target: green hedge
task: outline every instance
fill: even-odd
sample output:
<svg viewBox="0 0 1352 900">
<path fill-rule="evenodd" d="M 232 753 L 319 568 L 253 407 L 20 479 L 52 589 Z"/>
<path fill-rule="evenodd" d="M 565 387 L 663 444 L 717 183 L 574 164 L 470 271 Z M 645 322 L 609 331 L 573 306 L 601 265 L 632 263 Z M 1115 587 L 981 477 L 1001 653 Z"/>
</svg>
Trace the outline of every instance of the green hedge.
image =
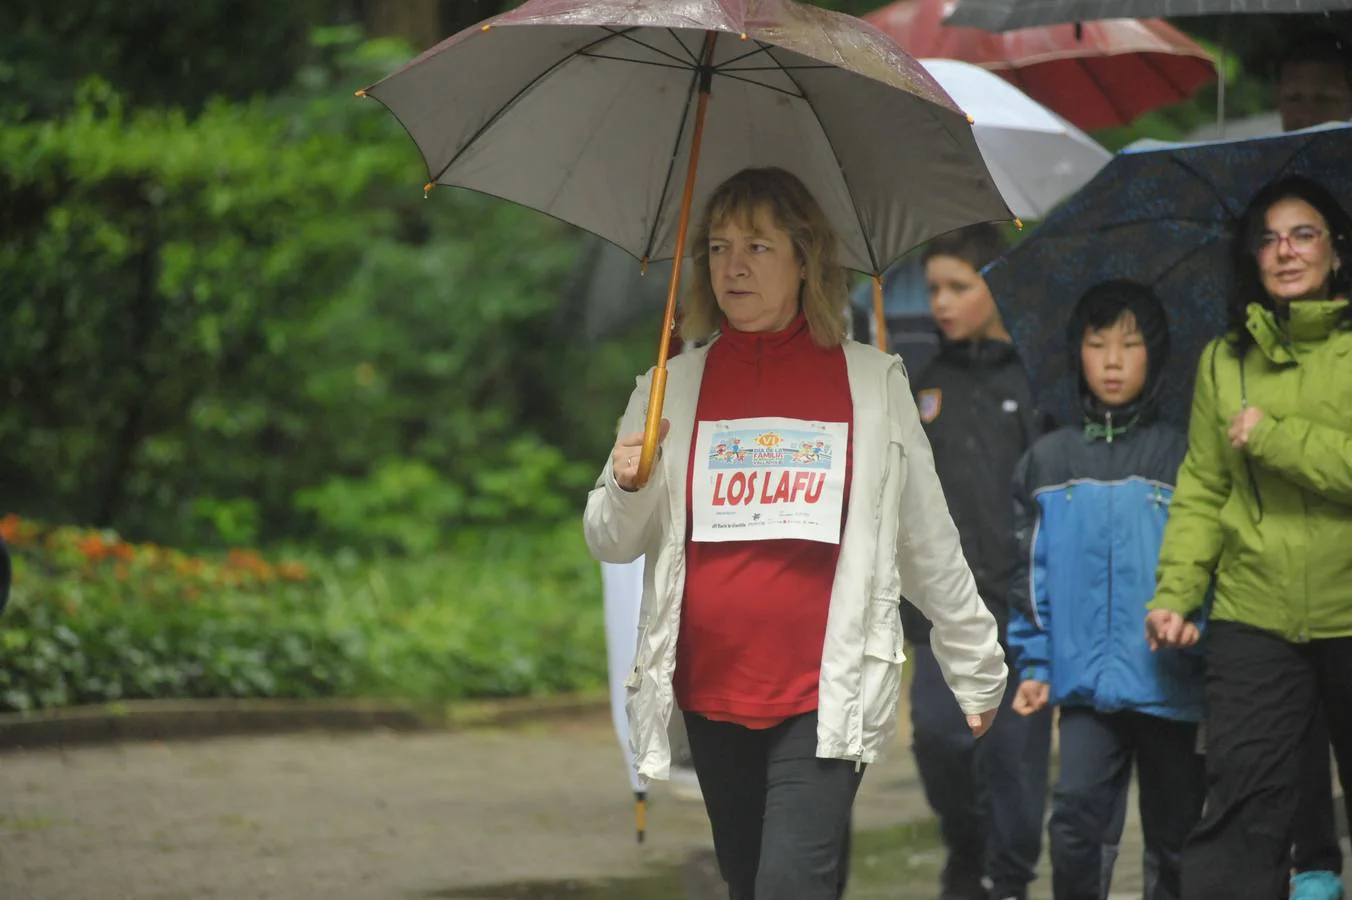
<svg viewBox="0 0 1352 900">
<path fill-rule="evenodd" d="M 584 550 L 576 523 L 532 534 L 478 533 L 461 539 L 456 549 L 418 561 L 362 561 L 351 558 L 274 563 L 247 549 L 216 557 L 196 557 L 154 546 L 128 544 L 109 534 L 43 526 L 9 517 L 0 522 L 16 562 L 12 603 L 0 621 L 0 710 L 27 710 L 142 698 L 280 697 L 301 698 L 344 696 L 387 697 L 432 704 L 460 698 L 536 694 L 591 688 L 604 683 L 605 660 L 599 574 Z"/>
</svg>

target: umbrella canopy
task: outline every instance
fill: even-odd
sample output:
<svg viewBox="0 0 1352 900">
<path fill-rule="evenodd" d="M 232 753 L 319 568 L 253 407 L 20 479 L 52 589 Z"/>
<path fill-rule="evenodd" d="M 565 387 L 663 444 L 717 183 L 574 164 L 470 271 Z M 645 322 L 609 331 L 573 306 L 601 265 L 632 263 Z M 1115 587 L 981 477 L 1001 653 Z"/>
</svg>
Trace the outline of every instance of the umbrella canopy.
<svg viewBox="0 0 1352 900">
<path fill-rule="evenodd" d="M 947 21 L 948 25 L 982 29 L 994 32 L 1005 32 L 1028 27 L 1062 23 L 1089 22 L 1107 18 L 1161 16 L 1173 17 L 1242 14 L 1315 13 L 1352 9 L 1352 0 L 960 0 Z"/>
<path fill-rule="evenodd" d="M 925 59 L 920 61 L 953 99 L 975 119 L 974 130 L 978 145 L 999 190 L 1016 217 L 1041 220 L 1059 201 L 1078 190 L 1112 158 L 1109 152 L 1087 135 L 998 76 L 978 66 L 950 59 Z"/>
<path fill-rule="evenodd" d="M 1205 343 L 1224 332 L 1231 285 L 1230 240 L 1239 217 L 1255 193 L 1267 183 L 1285 175 L 1302 174 L 1326 185 L 1346 209 L 1352 210 L 1352 126 L 1336 125 L 1251 140 L 1194 144 L 1137 143 L 1118 154 L 1084 189 L 1068 200 L 1022 242 L 984 271 L 1005 323 L 1028 366 L 1038 404 L 1063 422 L 1079 419 L 1078 397 L 1066 363 L 1065 327 L 1075 303 L 1093 284 L 1121 277 L 1151 285 L 1165 304 L 1173 346 L 1161 383 L 1160 408 L 1163 418 L 1186 429 L 1196 366 Z"/>
<path fill-rule="evenodd" d="M 1214 63 L 1205 49 L 1163 20 L 1116 19 L 1082 26 L 1061 25 L 1002 34 L 949 26 L 942 17 L 952 4 L 943 0 L 898 0 L 869 14 L 865 18 L 916 57 L 956 59 L 989 69 L 1081 129 L 1090 130 L 1126 124 L 1149 111 L 1187 99 L 1216 78 Z"/>
<path fill-rule="evenodd" d="M 691 200 L 696 209 L 725 178 L 748 166 L 779 166 L 799 176 L 820 203 L 841 238 L 841 263 L 874 274 L 911 247 L 966 224 L 1011 217 L 983 164 L 966 117 L 921 66 L 888 39 L 856 18 L 785 0 L 709 0 L 635 3 L 630 0 L 535 0 L 449 38 L 364 92 L 389 108 L 417 143 L 432 182 L 466 187 L 529 206 L 597 234 L 640 259 L 669 259 L 676 253 L 682 197 L 702 85 L 710 94 Z"/>
</svg>

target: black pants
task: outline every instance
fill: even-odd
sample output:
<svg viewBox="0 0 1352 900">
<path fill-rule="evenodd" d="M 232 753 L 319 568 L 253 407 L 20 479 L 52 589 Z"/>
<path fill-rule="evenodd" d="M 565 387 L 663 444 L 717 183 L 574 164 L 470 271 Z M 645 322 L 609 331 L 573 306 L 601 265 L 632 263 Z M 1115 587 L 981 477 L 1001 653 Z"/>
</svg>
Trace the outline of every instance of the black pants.
<svg viewBox="0 0 1352 900">
<path fill-rule="evenodd" d="M 850 813 L 862 775 L 852 761 L 816 758 L 817 718 L 815 712 L 792 718 L 770 729 L 755 730 L 686 713 L 685 720 L 694 765 L 709 816 L 719 869 L 729 889 L 729 900 L 836 900 L 843 895 L 848 864 Z"/>
<path fill-rule="evenodd" d="M 1049 708 L 1027 718 L 1012 711 L 1011 704 L 1019 682 L 1012 677 L 993 727 L 979 740 L 974 739 L 953 694 L 945 682 L 929 643 L 916 643 L 912 650 L 914 670 L 910 696 L 915 757 L 927 800 L 936 813 L 948 854 L 943 885 L 947 896 L 982 899 L 988 894 L 981 884 L 983 876 L 993 882 L 989 896 L 1023 898 L 1035 875 L 1041 844 L 1047 788 L 1052 712 Z"/>
<path fill-rule="evenodd" d="M 1178 900 L 1180 893 L 1179 859 L 1186 839 L 1200 817 L 1205 789 L 1202 757 L 1195 752 L 1197 725 L 1129 712 L 1105 714 L 1078 707 L 1063 707 L 1060 714 L 1059 777 L 1053 796 L 1049 833 L 1053 875 L 1053 895 L 1056 900 L 1099 900 L 1106 897 L 1122 828 L 1119 814 L 1130 787 L 1133 763 L 1136 771 L 1145 851 L 1156 868 L 1147 882 L 1146 900 Z"/>
<path fill-rule="evenodd" d="M 1338 837 L 1333 798 L 1334 794 L 1329 748 L 1329 735 L 1321 710 L 1301 750 L 1303 766 L 1299 791 L 1300 797 L 1294 826 L 1292 856 L 1292 867 L 1301 872 L 1324 870 L 1341 874 L 1343 863 Z"/>
<path fill-rule="evenodd" d="M 1274 900 L 1287 897 L 1295 818 L 1299 804 L 1305 744 L 1321 707 L 1343 780 L 1352 779 L 1352 637 L 1293 644 L 1276 635 L 1233 622 L 1213 621 L 1209 629 L 1207 671 L 1207 798 L 1202 820 L 1190 837 L 1183 856 L 1183 900 Z"/>
</svg>

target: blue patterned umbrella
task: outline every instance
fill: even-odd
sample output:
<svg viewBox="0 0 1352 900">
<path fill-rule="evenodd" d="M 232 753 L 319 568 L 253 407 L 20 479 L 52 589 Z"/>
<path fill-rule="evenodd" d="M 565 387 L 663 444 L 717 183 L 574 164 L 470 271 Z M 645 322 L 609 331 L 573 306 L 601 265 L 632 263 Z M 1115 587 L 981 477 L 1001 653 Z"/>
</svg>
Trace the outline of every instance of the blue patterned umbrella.
<svg viewBox="0 0 1352 900">
<path fill-rule="evenodd" d="M 1257 139 L 1190 144 L 1141 142 L 1120 152 L 1093 180 L 1049 215 L 1026 239 L 984 271 L 1007 327 L 1029 368 L 1038 403 L 1062 423 L 1079 419 L 1078 398 L 1066 364 L 1065 328 L 1074 305 L 1088 288 L 1107 279 L 1126 278 L 1152 285 L 1167 309 L 1173 347 L 1161 387 L 1161 414 L 1169 421 L 1186 428 L 1196 367 L 1204 344 L 1224 331 L 1231 280 L 1229 245 L 1237 220 L 1258 190 L 1280 176 L 1300 174 L 1323 183 L 1348 211 L 1352 208 L 1352 126 L 1339 124 Z"/>
</svg>

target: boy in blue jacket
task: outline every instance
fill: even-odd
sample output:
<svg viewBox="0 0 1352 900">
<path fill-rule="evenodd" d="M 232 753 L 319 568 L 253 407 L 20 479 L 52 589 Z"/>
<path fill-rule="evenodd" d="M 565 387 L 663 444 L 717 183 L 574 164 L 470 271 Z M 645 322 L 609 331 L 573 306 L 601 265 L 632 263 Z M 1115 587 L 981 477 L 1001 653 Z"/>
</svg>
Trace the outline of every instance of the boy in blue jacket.
<svg viewBox="0 0 1352 900">
<path fill-rule="evenodd" d="M 1012 602 L 1009 644 L 1022 681 L 1013 708 L 1026 716 L 1052 704 L 1060 707 L 1059 779 L 1053 793 L 1049 837 L 1055 900 L 1095 900 L 1106 895 L 1121 829 L 1120 811 L 1135 763 L 1146 852 L 1159 869 L 1147 887 L 1147 900 L 1174 900 L 1179 897 L 1179 855 L 1188 834 L 1199 819 L 1205 792 L 1203 759 L 1195 751 L 1203 700 L 1202 657 L 1186 650 L 1152 652 L 1141 624 L 1153 594 L 1159 550 L 1176 475 L 1186 451 L 1185 435 L 1154 417 L 1155 399 L 1169 346 L 1167 317 L 1150 288 L 1118 280 L 1091 288 L 1076 306 L 1067 331 L 1069 360 L 1083 401 L 1083 425 L 1059 429 L 1036 442 L 1019 464 L 1014 483 L 1016 530 L 1023 553 Z M 1199 639 L 1197 624 L 1188 623 L 1189 642 Z"/>
</svg>

